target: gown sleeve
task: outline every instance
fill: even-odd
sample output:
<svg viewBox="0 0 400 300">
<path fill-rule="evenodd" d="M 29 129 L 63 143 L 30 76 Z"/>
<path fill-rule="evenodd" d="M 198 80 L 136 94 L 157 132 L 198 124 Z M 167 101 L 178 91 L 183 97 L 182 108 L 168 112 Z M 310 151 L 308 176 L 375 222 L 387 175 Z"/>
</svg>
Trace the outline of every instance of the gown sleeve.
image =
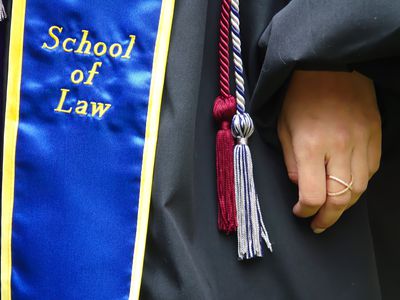
<svg viewBox="0 0 400 300">
<path fill-rule="evenodd" d="M 313 70 L 342 70 L 349 71 L 356 70 L 363 73 L 374 80 L 375 84 L 394 90 L 400 95 L 400 24 L 400 1 L 379 0 L 292 0 L 273 17 L 259 39 L 258 45 L 265 54 L 259 76 L 252 97 L 252 105 L 251 109 L 259 126 L 264 129 L 265 134 L 271 133 L 275 125 L 286 83 L 294 69 Z"/>
</svg>

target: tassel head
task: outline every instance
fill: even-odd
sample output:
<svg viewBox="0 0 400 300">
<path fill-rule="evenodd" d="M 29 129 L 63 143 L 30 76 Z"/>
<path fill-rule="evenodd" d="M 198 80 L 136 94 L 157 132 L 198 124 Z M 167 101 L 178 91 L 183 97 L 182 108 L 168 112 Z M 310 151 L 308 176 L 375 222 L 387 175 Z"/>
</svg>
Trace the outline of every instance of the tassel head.
<svg viewBox="0 0 400 300">
<path fill-rule="evenodd" d="M 232 119 L 236 112 L 236 101 L 234 97 L 230 95 L 228 97 L 220 96 L 217 97 L 214 103 L 213 112 L 214 119 L 222 126 L 223 125 L 222 123 L 226 122 L 230 125 Z"/>
<path fill-rule="evenodd" d="M 237 139 L 239 143 L 246 143 L 248 138 L 250 138 L 254 131 L 254 124 L 252 120 L 252 119 L 248 113 L 239 113 L 235 114 L 232 120 L 231 131 L 232 129 L 232 135 Z"/>
</svg>

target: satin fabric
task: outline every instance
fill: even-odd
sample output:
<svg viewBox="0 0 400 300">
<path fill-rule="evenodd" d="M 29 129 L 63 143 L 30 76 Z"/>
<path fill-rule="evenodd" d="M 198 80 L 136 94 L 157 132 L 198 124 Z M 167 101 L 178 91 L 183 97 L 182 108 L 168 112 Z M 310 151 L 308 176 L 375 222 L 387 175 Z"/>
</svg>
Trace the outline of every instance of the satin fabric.
<svg viewBox="0 0 400 300">
<path fill-rule="evenodd" d="M 119 1 L 27 0 L 26 5 L 25 29 L 20 108 L 15 164 L 15 190 L 12 235 L 12 299 L 127 299 L 129 295 L 137 219 L 144 141 L 155 44 L 162 0 L 139 1 Z M 101 102 L 112 106 L 102 117 L 91 114 L 91 103 L 87 115 L 58 112 L 53 110 L 58 106 L 62 88 L 70 90 L 63 106 L 64 111 L 75 107 L 78 100 Z M 100 57 L 93 54 L 94 44 L 102 40 L 109 46 L 113 43 L 120 43 L 125 52 L 130 40 L 129 35 L 136 35 L 136 41 L 130 59 L 112 58 L 108 53 Z M 81 39 L 83 29 L 89 31 L 88 40 L 92 42 L 92 53 L 87 55 L 63 51 L 62 43 L 65 38 Z M 82 70 L 86 79 L 94 62 L 103 62 L 93 80 L 93 85 L 75 84 L 71 82 L 70 75 L 76 69 Z M 49 36 L 48 29 L 54 25 L 62 27 L 62 32 L 54 31 L 60 39 L 60 46 L 54 50 L 44 49 L 43 44 L 53 45 L 55 41 Z"/>
</svg>

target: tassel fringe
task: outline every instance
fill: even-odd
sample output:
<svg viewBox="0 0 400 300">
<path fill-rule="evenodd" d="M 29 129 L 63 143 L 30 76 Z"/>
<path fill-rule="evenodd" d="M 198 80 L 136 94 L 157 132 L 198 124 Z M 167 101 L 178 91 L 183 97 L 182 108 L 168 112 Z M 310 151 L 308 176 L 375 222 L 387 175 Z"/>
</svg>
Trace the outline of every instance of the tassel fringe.
<svg viewBox="0 0 400 300">
<path fill-rule="evenodd" d="M 5 20 L 7 16 L 6 13 L 2 0 L 0 0 L 0 22 L 4 20 L 4 18 Z"/>
</svg>

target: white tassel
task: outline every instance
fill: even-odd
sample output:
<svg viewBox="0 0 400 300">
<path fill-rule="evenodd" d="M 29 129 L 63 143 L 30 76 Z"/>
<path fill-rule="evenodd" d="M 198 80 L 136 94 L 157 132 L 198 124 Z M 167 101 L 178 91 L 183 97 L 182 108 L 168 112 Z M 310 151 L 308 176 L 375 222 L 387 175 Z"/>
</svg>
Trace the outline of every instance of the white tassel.
<svg viewBox="0 0 400 300">
<path fill-rule="evenodd" d="M 262 257 L 264 252 L 263 247 L 264 242 L 272 253 L 272 246 L 266 229 L 263 221 L 259 203 L 258 196 L 256 192 L 253 174 L 253 164 L 250 149 L 247 144 L 247 140 L 254 131 L 254 127 L 251 117 L 246 113 L 239 113 L 233 118 L 232 127 L 233 134 L 237 139 L 239 143 L 235 146 L 234 153 L 235 181 L 235 192 L 237 209 L 238 227 L 237 231 L 238 239 L 238 255 L 239 259 L 250 259 L 254 257 Z"/>
<path fill-rule="evenodd" d="M 247 141 L 254 131 L 254 124 L 249 114 L 245 113 L 245 86 L 243 65 L 241 49 L 240 26 L 239 0 L 231 0 L 231 33 L 233 49 L 233 55 L 235 67 L 236 98 L 237 106 L 237 112 L 232 121 L 232 133 L 239 143 L 235 146 L 234 153 L 235 183 L 235 194 L 237 210 L 238 226 L 238 253 L 239 259 L 250 259 L 254 257 L 263 257 L 264 242 L 272 253 L 272 246 L 262 218 L 259 202 L 254 183 L 253 166 L 251 154 Z"/>
<path fill-rule="evenodd" d="M 7 16 L 6 13 L 2 0 L 0 0 L 0 22 L 4 20 Z"/>
</svg>

